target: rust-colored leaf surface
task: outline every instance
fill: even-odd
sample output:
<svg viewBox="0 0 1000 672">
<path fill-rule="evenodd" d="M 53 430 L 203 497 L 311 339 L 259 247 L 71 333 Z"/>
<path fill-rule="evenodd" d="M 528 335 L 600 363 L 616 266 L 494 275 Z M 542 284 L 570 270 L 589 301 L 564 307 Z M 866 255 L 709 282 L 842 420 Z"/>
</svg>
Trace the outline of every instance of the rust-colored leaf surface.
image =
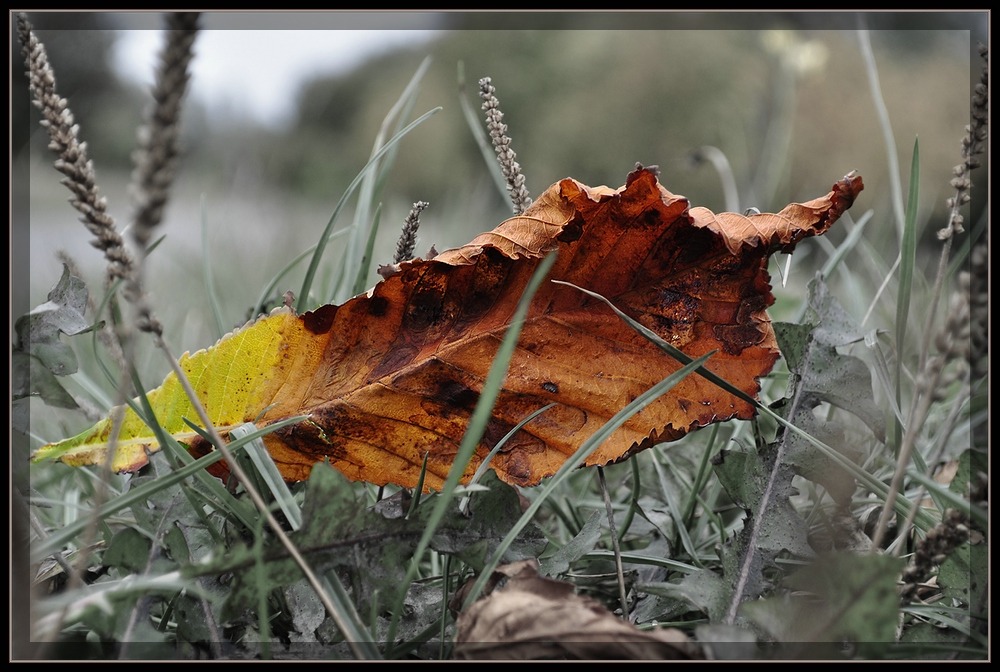
<svg viewBox="0 0 1000 672">
<path fill-rule="evenodd" d="M 759 377 L 769 373 L 779 354 L 766 308 L 773 303 L 766 266 L 772 252 L 790 249 L 804 237 L 824 233 L 851 204 L 863 187 L 860 176 L 845 176 L 826 196 L 770 214 L 745 216 L 690 207 L 687 199 L 668 192 L 648 169 L 636 169 L 621 189 L 590 188 L 568 178 L 552 186 L 523 214 L 434 259 L 407 261 L 367 294 L 299 316 L 284 308 L 190 358 L 202 369 L 237 373 L 206 375 L 202 390 L 223 430 L 254 419 L 269 406 L 258 427 L 304 413 L 310 419 L 278 430 L 264 441 L 287 480 L 304 480 L 315 463 L 326 458 L 351 479 L 414 486 L 425 454 L 429 455 L 425 486 L 438 489 L 449 470 L 489 368 L 523 290 L 542 257 L 558 247 L 558 258 L 550 276 L 606 296 L 619 308 L 694 358 L 717 349 L 706 367 L 751 395 L 759 392 Z M 487 432 L 467 473 L 468 478 L 495 443 L 528 414 L 552 402 L 558 403 L 513 436 L 491 463 L 503 481 L 530 486 L 551 475 L 592 434 L 616 412 L 680 366 L 617 317 L 607 306 L 571 287 L 546 282 L 536 294 Z M 588 465 L 610 463 L 713 422 L 753 416 L 753 408 L 694 374 L 629 420 L 586 460 Z M 150 433 L 132 436 L 125 470 L 145 463 L 145 452 L 159 449 Z M 51 445 L 36 453 L 78 463 L 103 456 Z M 197 452 L 208 449 L 203 439 L 190 433 L 182 439 Z"/>
</svg>

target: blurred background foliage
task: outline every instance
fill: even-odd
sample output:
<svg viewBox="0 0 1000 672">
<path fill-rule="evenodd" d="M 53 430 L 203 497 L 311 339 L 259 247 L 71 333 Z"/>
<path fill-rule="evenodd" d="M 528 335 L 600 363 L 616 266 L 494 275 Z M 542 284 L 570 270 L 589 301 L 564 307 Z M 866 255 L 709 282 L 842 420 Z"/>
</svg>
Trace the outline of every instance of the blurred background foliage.
<svg viewBox="0 0 1000 672">
<path fill-rule="evenodd" d="M 404 139 L 387 187 L 376 262 L 388 262 L 400 223 L 414 200 L 429 201 L 417 253 L 459 245 L 510 215 L 461 113 L 457 75 L 460 62 L 465 70 L 466 96 L 481 118 L 478 79 L 491 76 L 532 197 L 567 175 L 590 185 L 620 186 L 636 162 L 659 165 L 664 186 L 716 211 L 727 210 L 719 175 L 709 162 L 698 161 L 699 147 L 714 146 L 728 157 L 739 189 L 739 207 L 774 211 L 789 203 L 821 196 L 845 173 L 857 169 L 867 184 L 853 215 L 876 209 L 866 236 L 890 263 L 898 246 L 885 148 L 851 13 L 769 15 L 672 14 L 667 30 L 615 30 L 616 23 L 591 14 L 545 14 L 511 17 L 488 14 L 444 14 L 441 35 L 432 42 L 383 54 L 348 72 L 306 81 L 298 94 L 296 120 L 286 131 L 261 128 L 246 119 L 210 119 L 195 101 L 184 113 L 184 151 L 175 196 L 167 210 L 165 250 L 150 262 L 185 276 L 200 274 L 200 220 L 209 225 L 209 253 L 240 261 L 217 281 L 238 306 L 249 306 L 267 279 L 315 239 L 345 187 L 367 161 L 381 121 L 425 57 L 432 57 L 412 118 L 439 104 L 445 109 Z M 943 221 L 952 168 L 959 160 L 961 130 L 968 121 L 972 54 L 979 24 L 963 13 L 870 15 L 871 40 L 905 185 L 914 136 L 921 137 L 921 215 L 928 246 Z M 59 92 L 69 99 L 120 227 L 128 222 L 127 180 L 137 124 L 148 94 L 118 79 L 108 59 L 120 20 L 116 13 L 38 14 L 31 17 L 56 69 Z M 32 301 L 41 302 L 62 269 L 51 259 L 53 238 L 76 254 L 94 257 L 72 243 L 86 240 L 86 231 L 58 234 L 56 220 L 70 222 L 45 146 L 47 140 L 28 101 L 20 53 L 13 54 L 12 119 L 13 161 L 28 160 L 22 150 L 30 135 L 32 188 Z M 969 222 L 977 222 L 986 199 L 976 199 Z M 847 232 L 837 226 L 828 236 L 835 245 Z M 64 208 L 59 215 L 44 216 L 46 205 Z M 985 185 L 989 176 L 984 169 L 974 182 Z M 233 324 L 244 318 L 234 307 Z"/>
</svg>

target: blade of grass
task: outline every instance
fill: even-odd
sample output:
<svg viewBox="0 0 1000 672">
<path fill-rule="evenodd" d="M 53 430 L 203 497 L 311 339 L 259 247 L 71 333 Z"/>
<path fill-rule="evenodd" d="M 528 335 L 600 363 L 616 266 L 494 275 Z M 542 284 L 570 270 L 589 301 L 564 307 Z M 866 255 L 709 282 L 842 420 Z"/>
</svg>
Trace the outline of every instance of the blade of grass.
<svg viewBox="0 0 1000 672">
<path fill-rule="evenodd" d="M 900 255 L 900 268 L 897 297 L 897 307 L 895 324 L 896 344 L 895 396 L 897 405 L 901 407 L 902 382 L 901 377 L 911 293 L 916 252 L 916 219 L 919 179 L 919 140 L 915 140 L 911 165 L 909 190 Z M 894 425 L 894 447 L 898 451 L 901 444 L 902 434 L 902 424 L 897 421 Z"/>
<path fill-rule="evenodd" d="M 861 216 L 842 243 L 837 247 L 835 252 L 824 265 L 821 272 L 824 277 L 830 277 L 833 272 L 848 254 L 853 251 L 855 247 L 860 240 L 866 225 L 872 218 L 874 214 L 874 210 L 868 210 Z"/>
<path fill-rule="evenodd" d="M 374 214 L 367 241 L 364 254 L 359 266 L 353 287 L 352 296 L 356 296 L 365 291 L 367 284 L 367 279 L 369 272 L 373 254 L 374 243 L 378 232 L 382 209 L 381 202 L 377 207 Z"/>
<path fill-rule="evenodd" d="M 864 213 L 841 244 L 830 252 L 830 256 L 820 271 L 821 276 L 828 279 L 836 269 L 840 267 L 841 263 L 854 249 L 862 239 L 862 235 L 866 225 L 873 218 L 874 210 L 870 210 Z M 793 323 L 800 324 L 805 315 L 808 305 L 807 301 L 803 301 L 792 320 Z M 831 244 L 824 238 L 818 238 L 817 240 L 823 241 L 827 245 Z M 842 218 L 846 219 L 850 216 L 846 212 Z"/>
<path fill-rule="evenodd" d="M 266 285 L 254 307 L 251 317 L 264 313 L 264 307 L 280 281 L 302 260 L 316 249 L 316 245 L 312 245 L 305 250 L 278 272 L 272 280 Z M 348 232 L 348 229 L 343 229 L 331 234 L 330 239 L 331 241 L 344 235 Z"/>
<path fill-rule="evenodd" d="M 690 155 L 697 164 L 707 160 L 718 174 L 723 190 L 725 207 L 728 212 L 740 212 L 739 195 L 736 180 L 727 156 L 723 151 L 714 146 L 704 145 L 693 151 Z"/>
<path fill-rule="evenodd" d="M 766 406 L 730 383 L 707 369 L 699 368 L 696 373 L 742 400 L 755 406 L 758 411 L 767 415 L 817 448 L 828 457 L 846 470 L 866 487 L 883 500 L 888 496 L 889 488 L 880 480 L 869 473 L 831 447 L 789 422 Z M 565 282 L 553 280 L 554 283 L 568 285 L 604 302 L 635 330 L 680 362 L 685 363 L 692 361 L 690 357 L 662 339 L 656 334 L 624 313 L 606 298 L 601 295 Z M 923 511 L 917 515 L 920 529 L 925 532 L 937 523 L 932 516 Z M 910 510 L 912 505 L 904 499 L 894 501 L 894 509 L 905 516 Z"/>
<path fill-rule="evenodd" d="M 597 465 L 596 469 L 600 487 L 604 502 L 609 525 L 609 529 L 612 541 L 617 580 L 619 591 L 619 601 L 623 619 L 629 620 L 628 603 L 618 533 L 615 525 L 613 508 L 605 477 L 603 466 Z"/>
<path fill-rule="evenodd" d="M 472 486 L 476 484 L 486 472 L 492 459 L 514 435 L 524 427 L 529 422 L 557 404 L 553 402 L 533 412 L 523 419 L 508 432 L 491 450 L 477 469 L 467 486 Z M 459 505 L 459 510 L 464 514 L 466 513 L 471 497 L 464 497 Z"/>
<path fill-rule="evenodd" d="M 545 501 L 609 436 L 638 412 L 674 387 L 678 383 L 705 363 L 716 352 L 713 351 L 693 361 L 670 375 L 639 396 L 617 413 L 590 437 L 580 447 L 541 488 L 539 494 L 504 538 L 485 565 L 463 605 L 463 611 L 477 599 L 506 551 L 517 536 L 531 520 Z"/>
<path fill-rule="evenodd" d="M 350 184 L 337 204 L 317 244 L 308 268 L 296 305 L 296 309 L 298 313 L 306 312 L 310 303 L 308 298 L 318 267 L 330 238 L 333 227 L 350 196 L 369 172 L 387 152 L 407 134 L 443 108 L 436 107 L 423 115 L 394 135 L 369 161 Z"/>
<path fill-rule="evenodd" d="M 204 283 L 205 289 L 216 327 L 216 339 L 221 339 L 226 332 L 220 304 L 214 282 L 212 257 L 209 252 L 206 204 L 206 197 L 204 192 L 201 196 L 200 208 L 201 240 Z"/>
<path fill-rule="evenodd" d="M 686 502 L 683 509 L 682 523 L 686 528 L 691 524 L 697 505 L 698 496 L 708 479 L 710 459 L 715 452 L 714 448 L 717 438 L 719 430 L 719 425 L 714 423 L 707 445 L 702 453 L 702 457 Z"/>
<path fill-rule="evenodd" d="M 634 456 L 630 461 L 632 479 L 631 490 L 628 507 L 621 526 L 618 532 L 618 538 L 620 544 L 631 526 L 636 512 L 638 508 L 638 502 L 641 492 L 641 485 L 639 464 L 637 459 Z"/>
<path fill-rule="evenodd" d="M 623 552 L 620 557 L 624 563 L 664 567 L 686 573 L 693 573 L 699 571 L 699 567 L 667 558 L 662 558 L 643 555 L 637 553 Z M 605 558 L 612 557 L 615 553 L 611 550 L 605 550 L 597 549 L 588 552 L 584 557 L 593 558 Z"/>
<path fill-rule="evenodd" d="M 403 584 L 407 589 L 416 577 L 420 562 L 430 543 L 432 537 L 443 518 L 446 510 L 451 504 L 453 493 L 484 434 L 495 404 L 500 393 L 529 308 L 535 293 L 547 276 L 558 255 L 553 250 L 538 266 L 522 295 L 499 348 L 493 360 L 478 401 L 447 477 L 410 562 Z M 395 634 L 406 593 L 403 589 L 393 607 L 386 639 L 386 657 L 391 657 L 390 652 L 395 644 Z"/>
<path fill-rule="evenodd" d="M 506 434 L 501 439 L 487 455 L 467 485 L 473 485 L 477 483 L 486 472 L 492 459 L 514 435 L 524 427 L 528 423 L 549 409 L 557 405 L 557 403 L 553 402 L 533 412 L 524 418 L 518 423 Z"/>
<path fill-rule="evenodd" d="M 429 457 L 429 452 L 425 452 L 422 463 L 421 470 L 419 474 L 416 486 L 413 491 L 413 495 L 405 518 L 408 519 L 414 514 L 420 502 L 427 469 L 427 465 Z"/>
<path fill-rule="evenodd" d="M 248 444 L 245 451 L 251 460 L 287 519 L 293 530 L 298 530 L 302 524 L 302 513 L 273 459 L 266 449 L 261 438 L 255 438 Z M 246 423 L 230 431 L 230 437 L 238 439 L 257 430 L 256 426 L 252 423 Z"/>
<path fill-rule="evenodd" d="M 683 546 L 691 558 L 697 558 L 698 554 L 686 527 L 683 510 L 678 506 L 677 501 L 671 490 L 669 482 L 658 458 L 659 454 L 654 453 L 653 465 L 660 482 L 660 487 L 674 522 L 675 531 Z M 676 539 L 671 541 L 676 545 Z"/>
<path fill-rule="evenodd" d="M 898 156 L 887 109 L 882 94 L 877 69 L 871 45 L 869 30 L 860 27 L 857 32 L 862 55 L 865 63 L 865 67 L 869 82 L 870 91 L 876 110 L 887 152 L 887 165 L 890 177 L 889 182 L 898 232 L 900 239 L 904 236 L 904 215 L 900 174 L 898 160 Z M 858 18 L 859 23 L 866 21 L 864 15 L 859 13 Z"/>
<path fill-rule="evenodd" d="M 873 354 L 874 369 L 877 379 L 883 390 L 884 395 L 889 402 L 897 421 L 901 424 L 903 423 L 903 418 L 895 397 L 894 387 L 886 358 L 878 341 L 878 332 L 876 330 L 866 334 L 865 339 L 865 345 Z"/>
<path fill-rule="evenodd" d="M 354 285 L 344 285 L 355 278 L 362 263 L 362 248 L 366 239 L 365 230 L 369 224 L 369 214 L 378 197 L 377 193 L 385 183 L 396 153 L 395 147 L 378 165 L 378 169 L 370 171 L 366 174 L 361 184 L 353 222 L 350 228 L 351 235 L 347 243 L 347 251 L 341 262 L 340 268 L 335 285 L 328 295 L 330 302 L 339 304 L 350 298 L 347 294 Z M 399 97 L 384 118 L 374 141 L 372 151 L 373 157 L 382 147 L 391 125 L 398 117 L 397 132 L 400 124 L 404 123 L 415 103 L 419 82 L 429 66 L 431 58 L 427 56 L 421 64 Z"/>
<path fill-rule="evenodd" d="M 103 504 L 93 515 L 102 520 L 151 496 L 160 490 L 180 482 L 222 459 L 222 454 L 217 451 L 196 460 L 166 476 L 132 489 L 120 496 Z M 80 533 L 89 521 L 86 517 L 81 517 L 76 523 L 64 527 L 53 533 L 42 543 L 34 547 L 31 552 L 32 562 L 36 562 L 64 546 Z M 239 450 L 252 439 L 261 437 L 283 426 L 303 421 L 304 417 L 295 417 L 269 426 L 229 444 L 230 450 Z"/>
<path fill-rule="evenodd" d="M 354 642 L 363 653 L 363 659 L 370 660 L 380 660 L 382 656 L 374 642 L 374 635 L 368 631 L 345 588 L 335 572 L 328 572 L 323 578 L 324 587 L 331 600 L 347 618 L 343 624 L 346 629 L 342 634 L 350 641 Z M 377 599 L 373 599 L 373 609 L 377 603 Z"/>
</svg>

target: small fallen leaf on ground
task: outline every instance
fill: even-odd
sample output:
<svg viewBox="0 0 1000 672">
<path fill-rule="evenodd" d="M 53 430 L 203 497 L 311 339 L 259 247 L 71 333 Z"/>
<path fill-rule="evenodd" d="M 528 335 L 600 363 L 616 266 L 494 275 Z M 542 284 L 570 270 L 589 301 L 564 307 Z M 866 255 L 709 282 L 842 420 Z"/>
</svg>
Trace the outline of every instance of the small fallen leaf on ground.
<svg viewBox="0 0 1000 672">
<path fill-rule="evenodd" d="M 852 203 L 863 187 L 860 176 L 848 175 L 825 196 L 775 213 L 746 216 L 694 208 L 659 184 L 653 171 L 637 168 L 621 189 L 591 188 L 567 178 L 549 188 L 529 209 L 462 247 L 440 253 L 434 259 L 406 261 L 368 293 L 300 315 L 283 307 L 231 334 L 211 348 L 181 358 L 181 363 L 222 436 L 248 421 L 264 426 L 301 414 L 309 417 L 263 438 L 285 480 L 305 480 L 314 464 L 326 459 L 351 479 L 414 487 L 427 454 L 426 488 L 439 489 L 448 473 L 494 357 L 527 282 L 548 252 L 559 251 L 549 277 L 595 292 L 693 358 L 717 351 L 705 367 L 754 397 L 780 353 L 766 308 L 774 302 L 766 266 L 771 253 L 790 249 L 804 237 L 823 234 Z M 524 426 L 493 459 L 491 465 L 505 482 L 530 487 L 551 474 L 614 414 L 681 366 L 630 328 L 608 306 L 570 286 L 545 282 L 532 301 L 505 383 L 481 443 L 462 480 L 468 480 L 495 444 L 522 419 L 551 402 L 558 404 Z M 716 421 L 753 417 L 753 406 L 693 374 L 631 418 L 588 457 L 586 465 L 607 464 Z M 200 456 L 213 448 L 182 421 L 197 416 L 172 373 L 148 398 L 164 429 Z M 102 463 L 111 422 L 105 421 L 75 437 L 39 448 L 32 460 L 57 459 L 76 465 Z M 118 472 L 139 470 L 160 447 L 150 429 L 129 409 L 112 466 Z"/>
<path fill-rule="evenodd" d="M 682 631 L 675 629 L 640 630 L 617 617 L 595 599 L 575 594 L 573 584 L 538 576 L 537 561 L 530 559 L 498 567 L 496 572 L 509 578 L 504 587 L 477 601 L 459 615 L 456 626 L 455 659 L 519 660 L 540 659 L 604 659 L 659 660 L 702 659 L 701 651 Z"/>
</svg>

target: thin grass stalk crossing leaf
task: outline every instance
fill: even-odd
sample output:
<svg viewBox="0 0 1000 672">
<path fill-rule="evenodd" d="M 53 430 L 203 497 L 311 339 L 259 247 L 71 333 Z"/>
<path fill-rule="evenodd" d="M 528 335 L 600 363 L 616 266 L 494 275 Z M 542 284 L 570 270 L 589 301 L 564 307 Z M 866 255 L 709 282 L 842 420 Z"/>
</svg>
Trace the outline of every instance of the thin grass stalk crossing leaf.
<svg viewBox="0 0 1000 672">
<path fill-rule="evenodd" d="M 116 498 L 103 504 L 91 514 L 101 520 L 146 499 L 154 493 L 178 483 L 223 459 L 222 453 L 214 452 L 192 462 L 169 475 L 160 477 L 153 481 L 132 489 Z M 61 528 L 31 550 L 32 562 L 37 562 L 46 556 L 70 543 L 76 535 L 82 531 L 88 521 L 82 518 L 75 523 Z M 229 444 L 230 450 L 238 450 L 251 440 L 261 437 L 277 429 L 279 422 L 262 430 L 257 431 Z M 282 422 L 282 426 L 299 422 L 304 418 L 298 417 L 288 419 Z"/>
<path fill-rule="evenodd" d="M 644 407 L 673 388 L 678 383 L 705 363 L 716 352 L 712 351 L 693 361 L 672 374 L 642 394 L 615 415 L 582 445 L 578 451 L 560 467 L 556 474 L 543 486 L 535 499 L 500 544 L 485 566 L 465 601 L 463 609 L 467 608 L 479 596 L 493 572 L 500 562 L 504 553 L 516 537 L 528 524 L 545 501 L 569 476 L 609 436 L 632 416 Z"/>
<path fill-rule="evenodd" d="M 453 494 L 485 431 L 501 389 L 532 299 L 556 261 L 558 255 L 553 251 L 538 265 L 522 295 L 499 348 L 494 358 L 473 413 L 439 497 L 429 518 L 424 532 L 414 552 L 403 583 L 407 588 L 416 577 L 420 560 L 429 546 L 432 537 L 443 518 L 447 507 L 451 506 Z M 392 616 L 387 635 L 387 647 L 393 647 L 397 624 L 401 613 L 405 591 L 401 591 L 400 596 L 392 611 Z"/>
<path fill-rule="evenodd" d="M 267 451 L 261 438 L 253 439 L 247 446 L 245 452 L 249 456 L 257 471 L 262 477 L 293 531 L 298 530 L 302 524 L 302 513 L 287 485 L 277 468 L 273 459 Z M 238 439 L 253 432 L 258 428 L 252 423 L 247 423 L 231 431 L 231 436 Z"/>
</svg>

